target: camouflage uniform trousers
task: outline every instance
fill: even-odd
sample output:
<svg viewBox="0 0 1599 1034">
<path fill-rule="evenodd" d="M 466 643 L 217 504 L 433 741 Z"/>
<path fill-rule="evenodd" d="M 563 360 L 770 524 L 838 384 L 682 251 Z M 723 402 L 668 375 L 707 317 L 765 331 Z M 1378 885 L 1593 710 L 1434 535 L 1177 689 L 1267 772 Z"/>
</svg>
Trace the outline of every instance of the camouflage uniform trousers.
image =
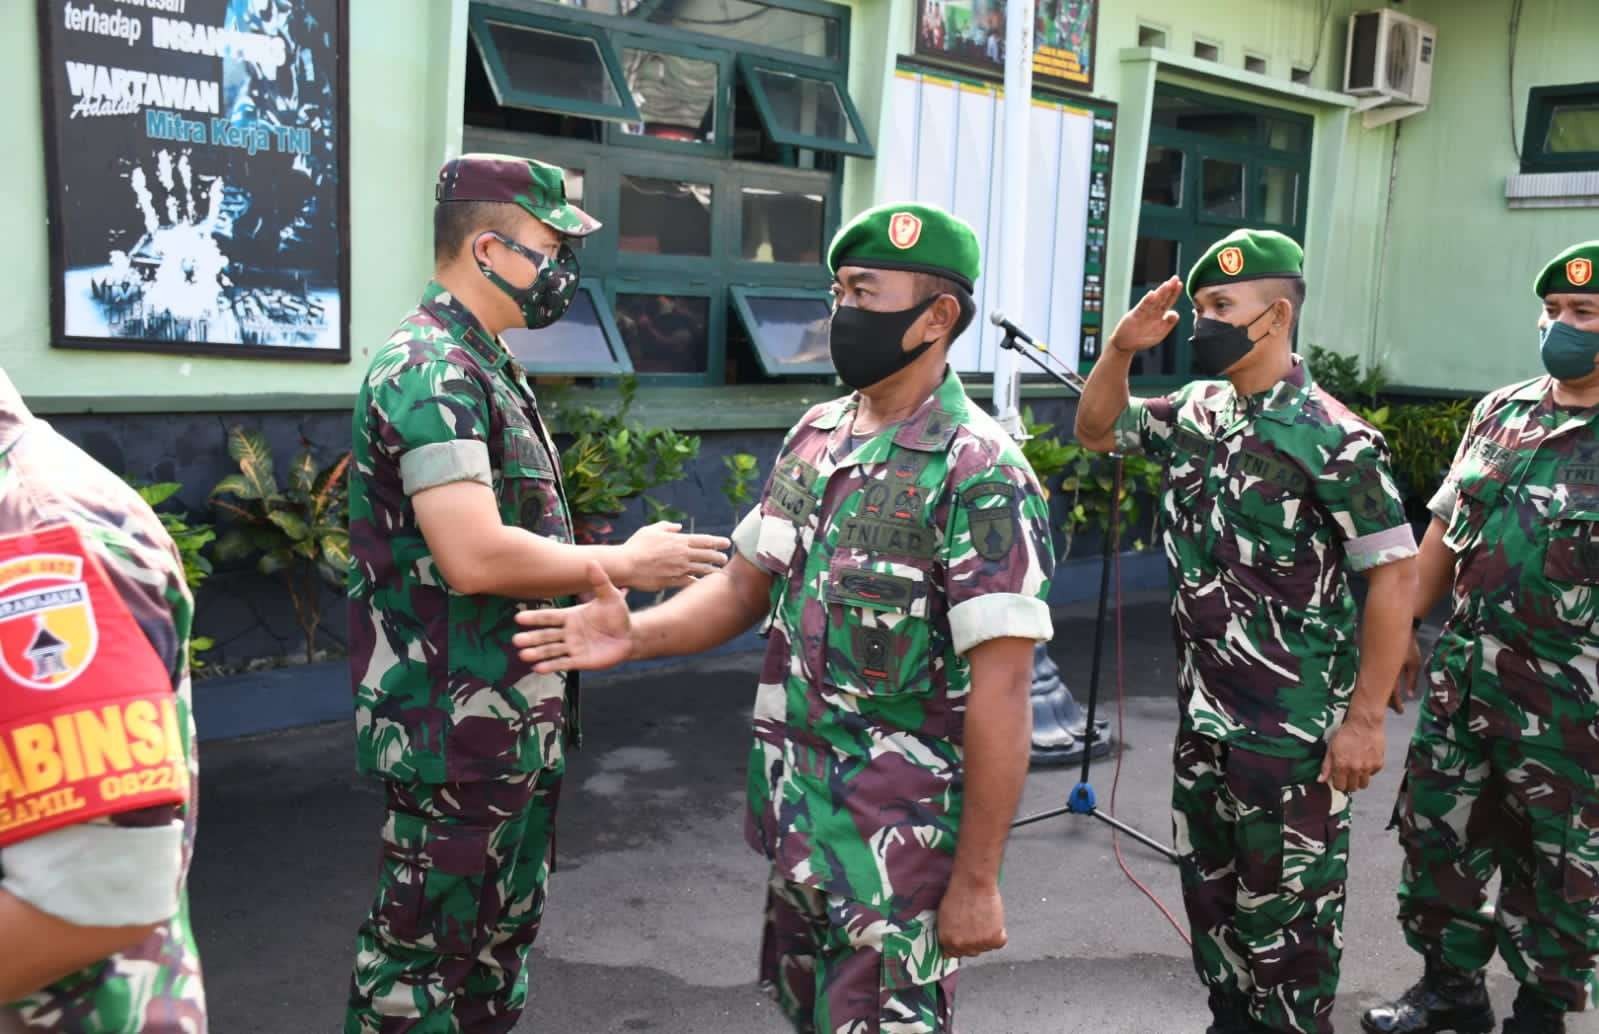
<svg viewBox="0 0 1599 1034">
<path fill-rule="evenodd" d="M 952 1034 L 956 974 L 920 983 L 912 971 L 911 958 L 937 952 L 935 911 L 896 917 L 865 904 L 788 881 L 774 871 L 768 891 L 760 977 L 799 1034 Z"/>
<path fill-rule="evenodd" d="M 345 1034 L 501 1034 L 514 1028 L 526 1001 L 526 959 L 539 931 L 554 848 L 554 829 L 562 772 L 560 767 L 494 781 L 438 784 L 387 783 L 388 812 L 383 829 L 382 869 L 375 903 L 359 934 Z"/>
<path fill-rule="evenodd" d="M 1446 717 L 1428 700 L 1413 736 L 1395 815 L 1405 859 L 1399 895 L 1399 917 L 1409 944 L 1423 954 L 1435 953 L 1467 972 L 1483 970 L 1497 948 L 1516 980 L 1569 1011 L 1584 1010 L 1599 992 L 1595 971 L 1599 950 L 1599 800 L 1594 759 L 1571 750 L 1536 747 L 1518 740 L 1474 734 L 1464 707 Z M 1488 910 L 1486 887 L 1497 869 L 1501 879 L 1496 909 Z"/>
<path fill-rule="evenodd" d="M 1204 984 L 1245 999 L 1254 1018 L 1273 1031 L 1327 1034 L 1338 983 L 1349 847 L 1349 805 L 1347 796 L 1318 781 L 1323 751 L 1319 746 L 1294 759 L 1258 754 L 1199 734 L 1185 725 L 1179 730 L 1174 752 L 1173 818 L 1185 904 L 1191 926 L 1195 967 Z"/>
</svg>

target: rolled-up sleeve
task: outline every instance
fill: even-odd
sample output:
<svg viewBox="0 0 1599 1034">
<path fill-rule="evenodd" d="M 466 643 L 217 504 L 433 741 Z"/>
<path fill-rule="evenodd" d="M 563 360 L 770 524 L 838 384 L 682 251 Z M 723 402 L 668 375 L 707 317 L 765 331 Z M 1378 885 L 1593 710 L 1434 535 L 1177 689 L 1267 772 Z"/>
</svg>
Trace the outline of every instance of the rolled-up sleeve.
<svg viewBox="0 0 1599 1034">
<path fill-rule="evenodd" d="M 748 512 L 733 531 L 731 538 L 736 552 L 752 564 L 756 563 L 762 517 L 759 506 Z"/>
<path fill-rule="evenodd" d="M 1344 543 L 1347 562 L 1352 570 L 1363 571 L 1417 555 L 1415 537 L 1405 514 L 1403 500 L 1394 478 L 1385 441 L 1377 431 L 1362 427 L 1346 436 L 1315 482 L 1315 492 L 1330 514 Z"/>
<path fill-rule="evenodd" d="M 992 639 L 1012 637 L 1043 641 L 1052 638 L 1053 628 L 1047 601 L 1055 565 L 1046 499 L 1030 471 L 1020 467 L 1004 466 L 984 470 L 966 480 L 956 490 L 947 542 L 946 591 L 951 640 L 958 655 Z"/>
<path fill-rule="evenodd" d="M 398 461 L 406 494 L 411 495 L 444 484 L 467 481 L 493 486 L 488 440 L 490 421 L 489 406 L 483 388 L 457 367 L 444 361 L 434 360 L 403 367 L 372 387 L 369 415 L 373 440 Z"/>
</svg>

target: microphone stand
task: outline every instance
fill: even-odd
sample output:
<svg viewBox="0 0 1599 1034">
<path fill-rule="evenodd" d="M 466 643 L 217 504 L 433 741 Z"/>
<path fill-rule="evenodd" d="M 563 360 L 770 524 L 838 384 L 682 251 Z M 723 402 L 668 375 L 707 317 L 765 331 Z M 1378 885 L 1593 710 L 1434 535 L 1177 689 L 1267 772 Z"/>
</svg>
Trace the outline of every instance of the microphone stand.
<svg viewBox="0 0 1599 1034">
<path fill-rule="evenodd" d="M 1069 795 L 1065 806 L 1022 818 L 1011 823 L 1013 829 L 1067 814 L 1083 815 L 1095 818 L 1161 854 L 1175 864 L 1180 857 L 1172 848 L 1098 809 L 1097 796 L 1090 780 L 1093 742 L 1098 738 L 1095 722 L 1099 693 L 1102 648 L 1106 624 L 1110 573 L 1120 529 L 1120 492 L 1122 484 L 1123 458 L 1113 451 L 1115 493 L 1111 502 L 1108 528 L 1103 540 L 1101 572 L 1087 710 L 1087 743 L 1083 754 L 1080 779 Z M 1002 347 L 1026 356 L 1041 370 L 1081 397 L 1086 385 L 1085 379 L 1074 372 L 1057 369 L 1029 350 L 1022 347 L 1015 328 L 1007 323 Z"/>
</svg>

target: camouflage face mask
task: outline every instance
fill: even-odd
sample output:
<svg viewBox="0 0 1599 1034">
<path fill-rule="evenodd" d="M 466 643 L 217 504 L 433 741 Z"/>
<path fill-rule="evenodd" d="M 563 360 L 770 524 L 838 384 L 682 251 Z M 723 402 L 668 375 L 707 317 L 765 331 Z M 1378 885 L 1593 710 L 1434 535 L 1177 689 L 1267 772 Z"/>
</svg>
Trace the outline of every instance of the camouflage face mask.
<svg viewBox="0 0 1599 1034">
<path fill-rule="evenodd" d="M 536 330 L 551 325 L 562 317 L 572 304 L 580 278 L 579 263 L 572 249 L 563 243 L 553 260 L 494 231 L 486 232 L 510 249 L 528 259 L 537 271 L 533 283 L 526 287 L 517 287 L 496 273 L 479 259 L 479 269 L 487 279 L 518 304 L 527 328 Z"/>
</svg>

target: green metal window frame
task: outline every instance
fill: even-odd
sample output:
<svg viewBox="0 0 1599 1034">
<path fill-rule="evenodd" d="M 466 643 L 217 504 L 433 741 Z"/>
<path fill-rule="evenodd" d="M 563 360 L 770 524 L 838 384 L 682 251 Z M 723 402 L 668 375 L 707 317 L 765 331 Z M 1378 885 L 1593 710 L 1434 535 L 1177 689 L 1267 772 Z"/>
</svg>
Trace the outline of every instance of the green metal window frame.
<svg viewBox="0 0 1599 1034">
<path fill-rule="evenodd" d="M 595 119 L 634 122 L 643 121 L 623 76 L 621 63 L 607 33 L 576 20 L 531 13 L 518 8 L 472 4 L 469 13 L 469 31 L 482 59 L 497 100 L 502 106 L 547 111 Z M 588 39 L 594 43 L 620 100 L 618 107 L 515 89 L 489 28 L 491 22 L 555 35 Z"/>
<path fill-rule="evenodd" d="M 1531 88 L 1529 92 L 1527 115 L 1521 154 L 1521 172 L 1526 173 L 1539 173 L 1599 170 L 1599 151 L 1593 151 L 1552 154 L 1546 150 L 1548 134 L 1555 109 L 1572 101 L 1585 102 L 1599 106 L 1599 82 Z"/>
<path fill-rule="evenodd" d="M 864 124 L 850 96 L 844 76 L 836 71 L 823 71 L 815 67 L 784 60 L 776 60 L 741 52 L 738 56 L 738 68 L 769 137 L 781 145 L 866 158 L 875 158 L 875 152 Z M 835 90 L 844 113 L 857 139 L 853 142 L 813 136 L 787 130 L 777 122 L 764 85 L 759 77 L 759 72 L 774 72 L 813 80 L 831 85 Z"/>
<path fill-rule="evenodd" d="M 742 284 L 753 280 L 759 285 L 768 285 L 779 280 L 794 280 L 801 286 L 818 285 L 823 291 L 832 282 L 825 265 L 828 245 L 841 220 L 841 205 L 836 174 L 796 169 L 777 169 L 770 172 L 740 169 L 728 182 L 728 196 L 732 199 L 730 249 L 728 263 L 730 276 Z M 742 254 L 744 208 L 742 191 L 749 187 L 775 190 L 784 193 L 804 193 L 820 189 L 824 202 L 824 208 L 819 262 L 815 264 L 760 262 L 744 258 Z M 831 181 L 827 187 L 820 187 L 824 181 Z"/>
<path fill-rule="evenodd" d="M 713 63 L 717 66 L 716 112 L 713 125 L 714 141 L 708 142 L 674 141 L 625 133 L 621 122 L 607 122 L 603 141 L 610 146 L 670 153 L 726 158 L 731 156 L 733 143 L 733 108 L 736 70 L 735 55 L 731 52 L 673 40 L 664 40 L 637 33 L 614 31 L 609 36 L 618 56 L 618 69 L 622 71 L 625 89 L 625 68 L 620 56 L 627 49 L 644 50 Z"/>
<path fill-rule="evenodd" d="M 1206 134 L 1151 125 L 1145 148 L 1169 147 L 1185 153 L 1181 207 L 1172 207 L 1141 202 L 1136 236 L 1171 241 L 1178 245 L 1178 275 L 1183 276 L 1209 245 L 1232 229 L 1245 226 L 1275 229 L 1303 242 L 1315 122 L 1310 116 L 1159 82 L 1156 91 L 1182 99 L 1192 99 L 1213 108 L 1256 116 L 1258 120 L 1252 142 L 1245 144 Z M 1207 157 L 1244 164 L 1244 215 L 1236 220 L 1203 213 L 1203 163 Z M 1193 363 L 1187 339 L 1192 323 L 1192 304 L 1185 294 L 1176 304 L 1180 318 L 1173 345 L 1176 374 L 1137 374 L 1132 382 L 1143 388 L 1170 388 L 1186 383 Z M 1288 169 L 1299 176 L 1293 223 L 1285 224 L 1266 221 L 1263 210 L 1265 170 L 1269 168 Z M 1269 147 L 1269 120 L 1297 124 L 1303 128 L 1310 148 L 1299 151 Z M 1133 284 L 1134 303 L 1139 285 Z"/>
<path fill-rule="evenodd" d="M 604 363 L 579 361 L 544 363 L 529 368 L 530 372 L 541 375 L 593 378 L 612 378 L 630 375 L 634 372 L 631 357 L 617 327 L 603 278 L 583 278 L 577 290 L 587 293 L 593 306 L 600 331 L 610 352 L 610 362 Z"/>
<path fill-rule="evenodd" d="M 710 386 L 723 384 L 726 359 L 726 324 L 725 283 L 709 281 L 681 281 L 646 273 L 633 275 L 623 273 L 606 279 L 606 297 L 614 316 L 617 297 L 622 294 L 659 295 L 660 294 L 708 299 L 706 371 L 700 372 L 666 373 L 638 373 L 640 385 Z"/>
<path fill-rule="evenodd" d="M 831 296 L 825 291 L 804 288 L 733 285 L 729 292 L 733 308 L 751 341 L 757 360 L 768 377 L 798 377 L 835 376 L 835 368 L 830 360 L 798 365 L 786 365 L 769 356 L 762 343 L 760 325 L 749 304 L 751 298 L 810 299 L 827 302 Z"/>
</svg>

